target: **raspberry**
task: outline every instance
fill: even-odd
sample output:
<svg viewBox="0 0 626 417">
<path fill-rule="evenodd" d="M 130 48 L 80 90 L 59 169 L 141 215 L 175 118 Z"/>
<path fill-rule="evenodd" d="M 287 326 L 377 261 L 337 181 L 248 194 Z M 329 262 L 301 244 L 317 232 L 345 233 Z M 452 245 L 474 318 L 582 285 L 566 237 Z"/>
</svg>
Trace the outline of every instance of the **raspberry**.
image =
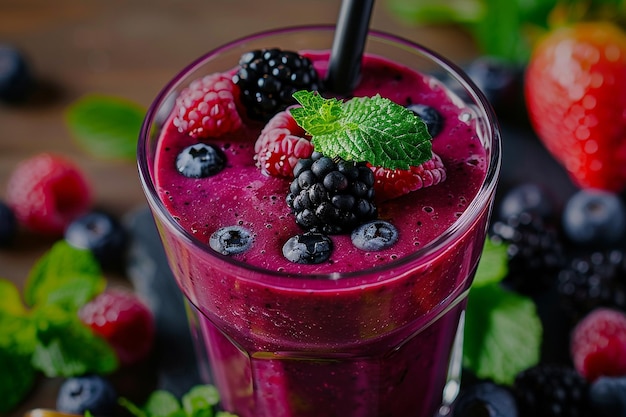
<svg viewBox="0 0 626 417">
<path fill-rule="evenodd" d="M 574 329 L 571 340 L 571 354 L 574 365 L 578 372 L 588 380 L 593 381 L 602 376 L 617 376 L 626 375 L 626 314 L 617 310 L 605 308 L 600 308 L 591 312 L 580 321 Z"/>
<path fill-rule="evenodd" d="M 218 73 L 209 75 L 197 80 L 193 81 L 187 89 L 183 90 L 177 100 L 177 108 L 173 123 L 177 127 L 179 132 L 188 134 L 194 138 L 216 137 L 238 129 L 242 126 L 242 121 L 238 113 L 235 98 L 239 95 L 239 90 L 229 77 L 223 74 Z"/>
<path fill-rule="evenodd" d="M 109 289 L 102 293 L 82 307 L 79 312 L 79 316 L 82 322 L 91 327 L 94 332 L 105 339 L 115 351 L 122 365 L 132 365 L 146 358 L 151 351 L 155 336 L 155 325 L 152 313 L 135 294 L 129 291 L 118 289 Z"/>
<path fill-rule="evenodd" d="M 18 222 L 34 232 L 54 236 L 61 236 L 68 224 L 81 215 L 87 212 L 91 205 L 91 187 L 83 173 L 76 165 L 69 160 L 61 156 L 47 153 L 43 153 L 23 161 L 12 173 L 8 181 L 6 195 L 6 202 L 12 209 Z"/>
<path fill-rule="evenodd" d="M 233 82 L 240 87 L 242 104 L 246 107 L 248 115 L 251 119 L 266 121 L 279 112 L 296 103 L 292 93 L 301 90 L 317 91 L 319 86 L 318 74 L 309 58 L 301 56 L 296 52 L 290 51 L 284 51 L 276 48 L 250 51 L 242 55 L 239 62 L 239 70 L 233 77 Z"/>
<path fill-rule="evenodd" d="M 301 159 L 310 157 L 313 151 L 313 147 L 309 139 L 305 137 L 305 131 L 295 121 L 288 111 L 282 111 L 275 115 L 263 129 L 255 144 L 255 157 L 256 163 L 263 173 L 272 176 L 277 176 L 292 177 L 295 164 Z"/>
<path fill-rule="evenodd" d="M 446 170 L 439 156 L 433 153 L 433 157 L 429 160 L 418 166 L 413 166 L 406 170 L 392 169 L 370 166 L 375 175 L 375 182 L 374 186 L 377 201 L 384 201 L 399 197 L 413 191 L 438 184 L 446 180 Z"/>
</svg>

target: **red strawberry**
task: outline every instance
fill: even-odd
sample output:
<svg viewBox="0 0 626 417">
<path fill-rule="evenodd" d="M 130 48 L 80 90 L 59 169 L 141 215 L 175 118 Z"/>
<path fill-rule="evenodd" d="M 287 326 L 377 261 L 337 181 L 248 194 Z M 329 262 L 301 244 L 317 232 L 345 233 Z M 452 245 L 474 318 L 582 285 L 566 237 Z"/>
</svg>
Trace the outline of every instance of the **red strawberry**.
<svg viewBox="0 0 626 417">
<path fill-rule="evenodd" d="M 293 168 L 300 158 L 309 158 L 313 151 L 313 147 L 304 130 L 295 121 L 288 110 L 277 113 L 269 121 L 262 131 L 255 144 L 255 157 L 256 163 L 263 173 L 273 176 L 293 177 Z"/>
<path fill-rule="evenodd" d="M 217 73 L 209 75 L 197 80 L 193 81 L 187 89 L 183 90 L 177 100 L 177 108 L 173 123 L 181 133 L 187 133 L 194 138 L 216 137 L 238 129 L 243 125 L 237 109 L 235 98 L 239 95 L 238 88 L 232 81 L 230 77 L 224 74 Z"/>
<path fill-rule="evenodd" d="M 412 166 L 408 170 L 392 169 L 370 166 L 375 175 L 375 182 L 374 186 L 376 198 L 379 201 L 389 200 L 420 189 L 438 184 L 446 179 L 446 170 L 439 156 L 434 153 L 431 160 L 425 162 L 418 166 Z"/>
<path fill-rule="evenodd" d="M 104 338 L 115 351 L 122 365 L 131 365 L 137 363 L 148 356 L 153 346 L 155 335 L 155 325 L 152 313 L 132 291 L 118 289 L 108 289 L 82 307 L 79 312 L 79 316 L 82 322 L 91 327 L 94 333 Z"/>
<path fill-rule="evenodd" d="M 597 188 L 618 192 L 626 188 L 626 85 L 626 34 L 617 27 L 607 22 L 586 22 L 553 30 L 537 44 L 529 61 L 526 74 L 525 94 L 530 120 L 537 134 L 550 152 L 566 169 L 575 183 L 583 188 Z"/>
<path fill-rule="evenodd" d="M 606 308 L 601 308 L 593 311 L 580 321 L 573 331 L 571 341 L 571 353 L 574 364 L 579 373 L 591 382 L 602 376 L 619 376 L 626 375 L 626 314 L 620 311 Z"/>
<path fill-rule="evenodd" d="M 23 161 L 11 174 L 7 184 L 6 201 L 13 211 L 17 220 L 26 227 L 37 233 L 55 236 L 62 235 L 67 225 L 75 219 L 86 213 L 91 206 L 91 187 L 82 171 L 71 161 L 61 156 L 47 153 L 42 153 Z"/>
</svg>

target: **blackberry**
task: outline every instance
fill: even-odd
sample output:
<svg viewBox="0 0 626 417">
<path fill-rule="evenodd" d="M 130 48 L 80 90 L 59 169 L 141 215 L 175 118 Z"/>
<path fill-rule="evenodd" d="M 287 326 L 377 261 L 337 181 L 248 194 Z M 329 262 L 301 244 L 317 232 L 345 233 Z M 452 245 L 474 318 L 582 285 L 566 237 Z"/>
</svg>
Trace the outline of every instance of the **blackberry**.
<svg viewBox="0 0 626 417">
<path fill-rule="evenodd" d="M 363 163 L 350 162 L 338 158 L 334 160 L 315 151 L 310 158 L 299 160 L 294 169 L 295 178 L 290 185 L 290 190 L 287 197 L 287 203 L 295 215 L 297 224 L 309 231 L 331 234 L 350 233 L 357 225 L 377 218 L 377 209 L 374 203 L 374 173 Z"/>
<path fill-rule="evenodd" d="M 589 398 L 589 386 L 586 380 L 571 367 L 543 364 L 528 369 L 518 374 L 513 385 L 513 390 L 516 397 L 521 416 L 548 417 L 585 417 L 590 415 Z"/>
<path fill-rule="evenodd" d="M 241 100 L 246 109 L 250 118 L 256 120 L 267 121 L 275 114 L 296 103 L 292 96 L 294 92 L 301 90 L 318 91 L 320 84 L 318 75 L 310 59 L 292 51 L 284 51 L 276 48 L 250 51 L 240 57 L 238 72 L 233 76 L 233 82 L 239 86 L 241 93 Z"/>
<path fill-rule="evenodd" d="M 490 230 L 490 236 L 492 240 L 508 244 L 508 262 L 509 272 L 503 283 L 515 290 L 525 294 L 531 294 L 553 288 L 558 273 L 566 263 L 566 255 L 560 232 L 554 224 L 541 216 L 528 212 L 523 212 L 518 215 L 494 222 Z"/>
<path fill-rule="evenodd" d="M 612 249 L 610 250 L 597 250 L 587 254 L 574 257 L 567 266 L 559 271 L 557 289 L 561 299 L 562 307 L 572 320 L 572 325 L 596 307 L 610 307 L 625 311 L 626 307 L 626 257 L 622 249 Z"/>
</svg>

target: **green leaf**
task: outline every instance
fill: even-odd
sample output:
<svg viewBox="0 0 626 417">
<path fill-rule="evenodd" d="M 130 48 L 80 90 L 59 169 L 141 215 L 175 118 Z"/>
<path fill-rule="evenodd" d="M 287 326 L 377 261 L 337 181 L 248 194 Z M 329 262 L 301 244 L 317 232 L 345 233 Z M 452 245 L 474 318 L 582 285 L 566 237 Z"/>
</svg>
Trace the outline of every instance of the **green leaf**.
<svg viewBox="0 0 626 417">
<path fill-rule="evenodd" d="M 463 359 L 464 366 L 471 370 L 480 378 L 492 378 L 496 383 L 511 384 L 518 373 L 538 363 L 539 359 L 542 334 L 542 326 L 533 301 L 529 298 L 503 289 L 496 282 L 470 289 L 465 319 Z"/>
<path fill-rule="evenodd" d="M 0 413 L 9 412 L 23 400 L 29 393 L 33 387 L 36 379 L 37 374 L 35 370 L 31 365 L 31 354 L 22 350 L 0 345 L 0 383 L 0 391 L 3 397 L 0 403 Z"/>
<path fill-rule="evenodd" d="M 415 23 L 457 23 L 476 22 L 480 20 L 485 12 L 485 5 L 483 0 L 389 0 L 388 2 L 391 12 L 403 20 Z"/>
<path fill-rule="evenodd" d="M 6 314 L 16 316 L 20 316 L 26 314 L 25 308 L 21 300 L 20 292 L 13 282 L 5 279 L 0 279 L 0 314 Z"/>
<path fill-rule="evenodd" d="M 89 250 L 76 249 L 63 240 L 53 245 L 51 249 L 39 259 L 30 272 L 24 291 L 25 302 L 31 306 L 39 305 L 54 304 L 74 312 L 106 287 L 106 279 L 102 276 L 100 267 L 97 261 Z"/>
<path fill-rule="evenodd" d="M 179 402 L 174 395 L 167 391 L 161 390 L 157 390 L 151 394 L 143 408 L 147 415 L 151 417 L 185 417 L 186 415 Z"/>
<path fill-rule="evenodd" d="M 312 136 L 312 143 L 316 151 L 332 158 L 339 156 L 345 160 L 367 162 L 373 165 L 394 169 L 407 169 L 411 166 L 416 166 L 432 158 L 431 138 L 424 122 L 411 111 L 381 96 L 354 98 L 344 103 L 334 99 L 325 99 L 315 92 L 299 91 L 293 95 L 302 106 L 290 110 L 296 122 Z"/>
<path fill-rule="evenodd" d="M 213 407 L 219 403 L 219 394 L 215 386 L 209 385 L 200 385 L 191 388 L 191 390 L 182 397 L 183 408 L 188 416 L 199 417 L 209 417 L 213 416 Z"/>
<path fill-rule="evenodd" d="M 507 245 L 505 244 L 494 243 L 491 239 L 487 238 L 485 243 L 474 280 L 472 284 L 472 288 L 484 285 L 501 282 L 506 276 L 508 272 L 508 262 Z"/>
<path fill-rule="evenodd" d="M 35 311 L 37 323 L 37 337 L 38 341 L 32 359 L 32 363 L 35 368 L 41 370 L 47 377 L 69 377 L 88 373 L 107 374 L 117 369 L 118 361 L 115 353 L 105 340 L 93 333 L 90 328 L 83 324 L 75 312 L 69 312 L 55 305 L 47 305 L 39 308 Z"/>
<path fill-rule="evenodd" d="M 106 159 L 118 159 L 135 160 L 137 141 L 145 113 L 145 109 L 136 103 L 116 97 L 95 94 L 86 96 L 73 103 L 67 110 L 65 116 L 66 123 L 79 145 L 95 156 Z"/>
</svg>

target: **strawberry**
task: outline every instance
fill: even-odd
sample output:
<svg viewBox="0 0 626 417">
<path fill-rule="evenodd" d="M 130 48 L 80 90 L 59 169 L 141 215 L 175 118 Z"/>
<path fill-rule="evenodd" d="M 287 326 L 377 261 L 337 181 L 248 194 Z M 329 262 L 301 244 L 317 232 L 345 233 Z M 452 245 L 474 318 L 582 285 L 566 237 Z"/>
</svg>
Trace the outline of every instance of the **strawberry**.
<svg viewBox="0 0 626 417">
<path fill-rule="evenodd" d="M 525 97 L 531 123 L 541 141 L 558 162 L 564 166 L 575 184 L 582 188 L 597 188 L 617 192 L 626 188 L 626 75 L 626 34 L 610 22 L 580 22 L 553 30 L 538 42 L 529 61 L 525 76 Z"/>
<path fill-rule="evenodd" d="M 267 124 L 262 131 L 255 144 L 255 160 L 257 165 L 264 174 L 272 176 L 292 177 L 295 164 L 301 159 L 309 158 L 313 151 L 313 147 L 304 130 L 295 121 L 287 109 L 276 114 Z"/>
<path fill-rule="evenodd" d="M 626 375 L 626 315 L 622 311 L 606 308 L 598 308 L 590 313 L 581 320 L 574 329 L 571 339 L 571 354 L 575 367 L 581 375 L 591 382 L 602 376 L 621 376 Z"/>
<path fill-rule="evenodd" d="M 6 193 L 6 203 L 13 211 L 18 222 L 36 233 L 58 237 L 62 235 L 66 227 L 75 219 L 87 212 L 92 203 L 92 188 L 83 172 L 70 160 L 62 156 L 48 153 L 41 153 L 25 160 L 20 163 L 11 174 L 8 181 Z"/>
<path fill-rule="evenodd" d="M 195 138 L 217 137 L 240 128 L 242 124 L 237 108 L 235 97 L 239 96 L 239 89 L 227 75 L 217 73 L 209 75 L 197 80 L 193 81 L 187 89 L 183 90 L 177 100 L 177 108 L 173 123 L 181 133 L 186 133 Z"/>
<path fill-rule="evenodd" d="M 437 154 L 433 153 L 431 159 L 417 166 L 412 166 L 406 170 L 369 166 L 375 175 L 374 189 L 377 201 L 384 201 L 399 197 L 407 193 L 438 184 L 446 180 L 446 170 L 440 158 Z"/>
<path fill-rule="evenodd" d="M 87 325 L 98 335 L 104 338 L 115 351 L 121 364 L 125 366 L 137 363 L 146 358 L 152 350 L 155 337 L 155 327 L 154 318 L 151 312 L 133 291 L 118 289 L 108 289 L 89 302 L 80 309 L 79 314 L 81 321 Z"/>
</svg>

